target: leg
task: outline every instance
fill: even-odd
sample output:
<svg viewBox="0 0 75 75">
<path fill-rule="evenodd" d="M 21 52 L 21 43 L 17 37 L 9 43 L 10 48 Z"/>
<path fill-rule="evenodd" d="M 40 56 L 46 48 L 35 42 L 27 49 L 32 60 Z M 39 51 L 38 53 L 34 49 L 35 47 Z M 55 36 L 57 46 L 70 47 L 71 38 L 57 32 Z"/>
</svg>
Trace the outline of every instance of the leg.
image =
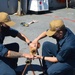
<svg viewBox="0 0 75 75">
<path fill-rule="evenodd" d="M 73 69 L 70 65 L 66 63 L 62 63 L 58 62 L 59 63 L 55 63 L 49 67 L 47 71 L 48 75 L 73 75 Z"/>
<path fill-rule="evenodd" d="M 1 60 L 0 61 L 0 68 L 1 66 L 0 71 L 0 75 L 16 75 L 15 71 L 8 65 Z"/>
<path fill-rule="evenodd" d="M 3 61 L 8 64 L 11 68 L 15 69 L 17 66 L 18 58 L 12 58 L 14 59 L 8 58 L 2 58 Z M 14 51 L 19 52 L 19 45 L 16 43 L 10 43 L 12 44 L 7 44 L 4 46 L 10 50 Z"/>
<path fill-rule="evenodd" d="M 42 51 L 42 55 L 45 56 L 56 56 L 57 52 L 57 46 L 56 45 L 52 43 L 47 41 L 48 42 L 44 42 L 43 44 Z M 52 63 L 47 61 L 43 61 L 43 65 L 45 69 L 46 69 L 54 63 Z"/>
</svg>

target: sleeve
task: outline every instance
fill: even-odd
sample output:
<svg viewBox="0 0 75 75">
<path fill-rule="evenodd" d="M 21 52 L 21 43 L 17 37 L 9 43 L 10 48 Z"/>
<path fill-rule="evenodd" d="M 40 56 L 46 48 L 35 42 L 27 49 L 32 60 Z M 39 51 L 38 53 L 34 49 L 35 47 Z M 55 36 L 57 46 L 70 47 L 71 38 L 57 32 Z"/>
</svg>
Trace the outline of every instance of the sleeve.
<svg viewBox="0 0 75 75">
<path fill-rule="evenodd" d="M 0 56 L 3 57 L 8 51 L 8 50 L 4 45 L 0 44 Z"/>
<path fill-rule="evenodd" d="M 63 49 L 62 49 L 58 52 L 57 56 L 56 56 L 59 62 L 63 62 L 63 61 L 67 60 L 71 52 L 71 47 L 67 47 Z"/>
<path fill-rule="evenodd" d="M 10 29 L 5 32 L 5 36 L 9 36 L 16 37 L 19 32 L 16 30 L 12 28 L 8 28 Z"/>
</svg>

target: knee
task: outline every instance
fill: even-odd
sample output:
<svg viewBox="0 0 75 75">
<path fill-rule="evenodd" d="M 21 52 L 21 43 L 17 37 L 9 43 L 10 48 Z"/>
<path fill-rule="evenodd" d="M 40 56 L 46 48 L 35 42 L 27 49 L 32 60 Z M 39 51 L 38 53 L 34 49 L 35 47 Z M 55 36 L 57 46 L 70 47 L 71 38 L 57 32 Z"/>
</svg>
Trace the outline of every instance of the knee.
<svg viewBox="0 0 75 75">
<path fill-rule="evenodd" d="M 50 75 L 59 75 L 59 74 L 55 72 L 51 72 L 47 71 L 47 74 Z"/>
<path fill-rule="evenodd" d="M 52 45 L 51 46 L 52 43 L 48 41 L 47 41 L 43 43 L 42 50 L 42 55 L 45 56 L 50 56 L 52 48 L 51 49 Z M 50 53 L 50 54 L 49 55 L 49 53 Z"/>
<path fill-rule="evenodd" d="M 12 73 L 8 73 L 7 75 L 16 75 L 16 73 L 14 72 L 10 72 Z"/>
<path fill-rule="evenodd" d="M 48 75 L 73 75 L 73 72 L 66 72 L 54 71 L 50 71 L 52 72 L 48 71 L 47 70 Z"/>
<path fill-rule="evenodd" d="M 44 42 L 42 46 L 42 50 L 43 54 L 47 52 L 48 46 L 47 48 L 48 44 L 48 41 Z"/>
<path fill-rule="evenodd" d="M 47 41 L 43 43 L 42 47 L 42 51 L 44 51 L 51 50 L 52 44 L 51 42 Z"/>
<path fill-rule="evenodd" d="M 43 43 L 42 47 L 49 47 L 53 45 L 54 47 L 54 44 L 48 41 L 47 41 Z"/>
<path fill-rule="evenodd" d="M 49 43 L 51 42 L 47 41 L 45 42 L 44 42 L 42 46 L 42 50 L 48 48 L 48 46 L 51 44 Z"/>
<path fill-rule="evenodd" d="M 49 44 L 51 42 L 47 41 L 43 43 L 43 46 L 45 46 Z"/>
<path fill-rule="evenodd" d="M 14 43 L 14 46 L 12 46 L 16 48 L 15 49 L 18 53 L 19 51 L 19 44 L 18 43 Z"/>
<path fill-rule="evenodd" d="M 14 45 L 18 48 L 19 48 L 19 44 L 18 43 L 14 43 Z"/>
<path fill-rule="evenodd" d="M 9 68 L 11 69 L 6 68 L 8 69 L 1 75 L 16 75 L 16 73 L 13 69 Z"/>
<path fill-rule="evenodd" d="M 7 72 L 7 75 L 16 75 L 16 72 L 14 71 L 15 70 L 10 68 L 9 72 Z"/>
<path fill-rule="evenodd" d="M 16 73 L 11 73 L 13 72 L 9 73 L 4 73 L 2 74 L 1 72 L 1 75 L 16 75 Z"/>
<path fill-rule="evenodd" d="M 60 75 L 60 71 L 55 70 L 57 71 L 50 69 L 47 70 L 48 75 Z"/>
</svg>

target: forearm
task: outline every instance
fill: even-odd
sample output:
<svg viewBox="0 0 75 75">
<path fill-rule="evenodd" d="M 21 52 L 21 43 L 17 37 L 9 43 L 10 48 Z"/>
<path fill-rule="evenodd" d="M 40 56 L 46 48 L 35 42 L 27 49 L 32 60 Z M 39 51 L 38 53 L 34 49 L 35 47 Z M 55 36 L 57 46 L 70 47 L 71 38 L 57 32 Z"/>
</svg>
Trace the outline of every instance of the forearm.
<svg viewBox="0 0 75 75">
<path fill-rule="evenodd" d="M 44 60 L 52 62 L 58 62 L 57 58 L 55 57 L 46 57 L 40 56 L 39 58 L 43 60 Z"/>
<path fill-rule="evenodd" d="M 27 43 L 31 42 L 30 41 L 26 36 L 20 33 L 18 33 L 17 37 L 19 37 L 19 38 Z"/>
<path fill-rule="evenodd" d="M 46 57 L 43 59 L 51 62 L 58 62 L 57 58 L 55 57 Z"/>
<path fill-rule="evenodd" d="M 24 39 L 21 40 L 23 40 L 27 43 L 31 42 L 30 41 L 27 37 L 22 34 L 22 35 Z"/>
<path fill-rule="evenodd" d="M 12 58 L 16 58 L 23 57 L 23 53 L 11 51 L 9 50 L 5 55 L 5 57 Z"/>
<path fill-rule="evenodd" d="M 46 31 L 42 33 L 34 40 L 37 41 L 38 41 L 43 38 L 47 36 L 46 33 Z"/>
</svg>

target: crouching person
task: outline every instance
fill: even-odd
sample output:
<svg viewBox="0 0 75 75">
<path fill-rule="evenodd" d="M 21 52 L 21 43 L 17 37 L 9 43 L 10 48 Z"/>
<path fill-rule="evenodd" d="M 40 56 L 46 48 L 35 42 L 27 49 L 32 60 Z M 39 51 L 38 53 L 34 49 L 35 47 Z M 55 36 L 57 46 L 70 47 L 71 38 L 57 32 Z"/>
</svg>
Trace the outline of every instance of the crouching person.
<svg viewBox="0 0 75 75">
<path fill-rule="evenodd" d="M 6 13 L 4 12 L 0 12 L 0 75 L 17 75 L 15 71 L 15 70 L 17 66 L 17 64 L 18 58 L 22 57 L 31 59 L 34 57 L 32 55 L 24 53 L 19 52 L 19 44 L 17 43 L 3 44 L 3 42 L 5 38 L 5 37 L 10 36 L 15 38 L 16 37 L 17 37 L 23 41 L 27 43 L 31 42 L 30 41 L 27 37 L 18 31 L 14 29 L 13 29 L 8 25 L 12 25 L 16 24 L 12 21 L 11 22 L 10 16 Z"/>
</svg>

